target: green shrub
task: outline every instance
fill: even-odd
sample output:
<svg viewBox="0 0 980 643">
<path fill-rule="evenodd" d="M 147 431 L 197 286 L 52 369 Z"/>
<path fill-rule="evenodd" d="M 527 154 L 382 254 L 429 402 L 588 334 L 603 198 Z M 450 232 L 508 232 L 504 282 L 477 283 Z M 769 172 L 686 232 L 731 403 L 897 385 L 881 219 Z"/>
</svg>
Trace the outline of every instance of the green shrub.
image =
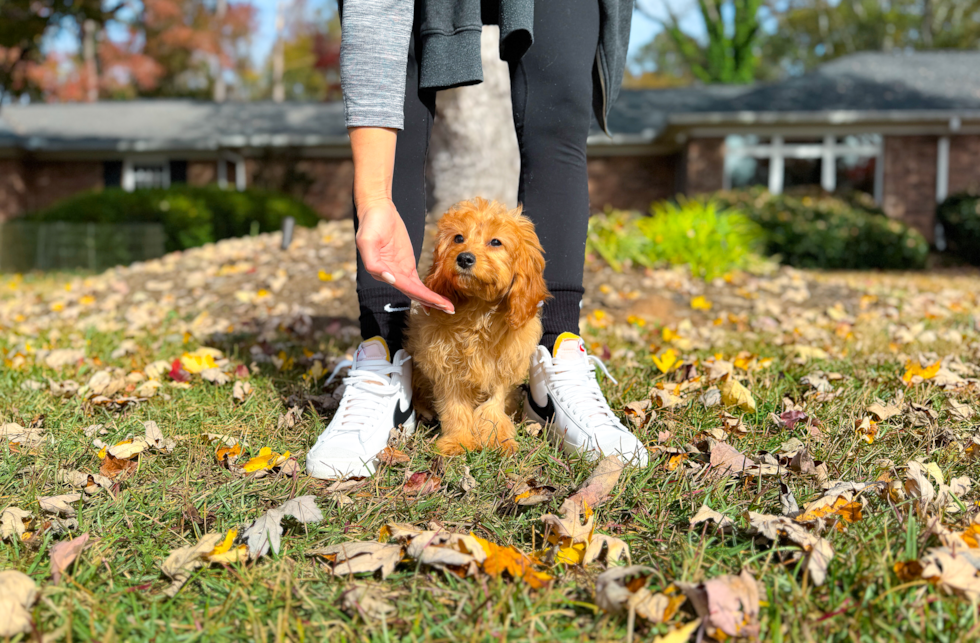
<svg viewBox="0 0 980 643">
<path fill-rule="evenodd" d="M 129 192 L 115 188 L 79 194 L 59 202 L 49 208 L 29 215 L 28 221 L 61 221 L 81 223 L 162 223 L 166 236 L 166 251 L 173 251 L 199 246 L 225 238 L 249 235 L 254 221 L 261 233 L 279 230 L 284 217 L 293 216 L 297 225 L 315 226 L 318 220 L 316 213 L 306 205 L 289 196 L 269 191 L 250 189 L 241 192 L 221 189 L 216 186 L 195 187 L 177 186 L 167 189 L 151 189 Z"/>
<path fill-rule="evenodd" d="M 653 204 L 650 217 L 634 213 L 610 210 L 603 216 L 591 217 L 589 226 L 588 249 L 602 256 L 616 271 L 621 270 L 625 261 L 650 267 L 666 265 L 687 265 L 694 274 L 709 281 L 734 269 L 746 268 L 759 260 L 757 252 L 762 247 L 763 233 L 759 227 L 737 210 L 719 208 L 717 202 L 691 199 L 680 199 L 678 203 L 666 202 Z"/>
<path fill-rule="evenodd" d="M 865 195 L 856 194 L 844 197 L 824 195 L 772 195 L 759 187 L 748 190 L 715 193 L 714 197 L 724 206 L 738 208 L 765 230 L 765 253 L 779 256 L 783 263 L 799 267 L 833 269 L 919 269 L 925 266 L 929 245 L 920 233 L 900 222 L 889 218 Z"/>
<path fill-rule="evenodd" d="M 964 261 L 976 265 L 980 265 L 980 196 L 965 194 L 958 194 L 947 198 L 939 207 L 937 213 L 938 219 L 943 227 L 946 241 L 950 251 Z"/>
</svg>

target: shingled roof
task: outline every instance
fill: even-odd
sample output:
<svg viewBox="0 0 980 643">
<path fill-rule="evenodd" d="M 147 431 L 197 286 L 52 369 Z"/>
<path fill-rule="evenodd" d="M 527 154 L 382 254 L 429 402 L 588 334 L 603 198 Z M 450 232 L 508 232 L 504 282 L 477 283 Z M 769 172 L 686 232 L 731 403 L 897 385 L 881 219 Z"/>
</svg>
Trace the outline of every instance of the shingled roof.
<svg viewBox="0 0 980 643">
<path fill-rule="evenodd" d="M 906 123 L 957 118 L 980 120 L 980 51 L 938 51 L 934 52 L 860 53 L 834 60 L 807 74 L 775 83 L 746 85 L 704 85 L 660 90 L 622 91 L 610 117 L 611 141 L 595 128 L 589 142 L 600 144 L 656 141 L 667 129 L 705 125 L 768 123 L 832 123 L 873 121 Z M 142 100 L 98 103 L 7 105 L 0 112 L 0 147 L 17 147 L 27 150 L 108 150 L 115 151 L 202 150 L 234 147 L 348 146 L 341 103 L 217 103 L 177 100 Z"/>
</svg>

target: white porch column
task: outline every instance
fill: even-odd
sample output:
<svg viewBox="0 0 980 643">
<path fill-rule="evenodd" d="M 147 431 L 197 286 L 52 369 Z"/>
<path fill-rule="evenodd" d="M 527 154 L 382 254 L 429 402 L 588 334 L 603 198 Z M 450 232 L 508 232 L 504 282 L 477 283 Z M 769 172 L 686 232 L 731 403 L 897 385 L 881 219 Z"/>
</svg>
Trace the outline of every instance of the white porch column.
<svg viewBox="0 0 980 643">
<path fill-rule="evenodd" d="M 784 161 L 783 140 L 783 136 L 773 136 L 771 140 L 771 153 L 769 171 L 769 189 L 770 193 L 776 195 L 781 193 L 783 189 L 784 177 Z"/>
<path fill-rule="evenodd" d="M 822 189 L 828 192 L 833 192 L 836 187 L 835 143 L 837 138 L 833 135 L 825 135 L 823 143 L 821 170 L 821 185 Z"/>
<path fill-rule="evenodd" d="M 937 162 L 936 185 L 935 193 L 937 203 L 940 203 L 946 199 L 948 195 L 949 181 L 949 160 L 950 140 L 948 136 L 942 136 L 938 138 L 937 157 Z"/>
</svg>

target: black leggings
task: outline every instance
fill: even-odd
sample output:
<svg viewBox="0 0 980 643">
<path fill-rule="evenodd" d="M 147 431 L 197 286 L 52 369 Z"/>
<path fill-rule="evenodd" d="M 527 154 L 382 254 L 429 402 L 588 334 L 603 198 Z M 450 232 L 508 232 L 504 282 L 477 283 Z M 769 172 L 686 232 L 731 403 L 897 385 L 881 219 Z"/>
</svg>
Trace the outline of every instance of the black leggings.
<svg viewBox="0 0 980 643">
<path fill-rule="evenodd" d="M 553 298 L 545 303 L 542 319 L 544 331 L 541 344 L 550 348 L 561 332 L 578 333 L 589 204 L 586 147 L 591 120 L 594 66 L 599 37 L 599 8 L 597 0 L 535 0 L 534 42 L 519 62 L 510 64 L 513 116 L 522 160 L 518 199 L 534 223 L 546 255 L 545 279 Z M 393 181 L 393 201 L 408 229 L 418 262 L 422 246 L 426 209 L 425 164 L 435 111 L 435 91 L 418 89 L 417 39 L 413 36 L 408 57 L 404 129 L 398 133 Z M 409 300 L 404 294 L 368 275 L 358 257 L 357 283 L 362 335 L 365 339 L 377 335 L 384 337 L 393 351 L 401 347 Z"/>
</svg>

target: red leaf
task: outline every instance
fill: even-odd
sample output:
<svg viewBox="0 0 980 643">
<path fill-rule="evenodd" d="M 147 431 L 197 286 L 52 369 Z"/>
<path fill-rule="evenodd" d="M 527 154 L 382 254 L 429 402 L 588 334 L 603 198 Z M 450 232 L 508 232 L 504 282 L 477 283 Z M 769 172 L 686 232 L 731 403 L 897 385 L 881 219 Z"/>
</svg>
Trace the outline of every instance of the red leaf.
<svg viewBox="0 0 980 643">
<path fill-rule="evenodd" d="M 183 369 L 179 357 L 173 361 L 169 376 L 174 380 L 178 382 L 188 382 L 191 378 L 190 373 Z"/>
</svg>

